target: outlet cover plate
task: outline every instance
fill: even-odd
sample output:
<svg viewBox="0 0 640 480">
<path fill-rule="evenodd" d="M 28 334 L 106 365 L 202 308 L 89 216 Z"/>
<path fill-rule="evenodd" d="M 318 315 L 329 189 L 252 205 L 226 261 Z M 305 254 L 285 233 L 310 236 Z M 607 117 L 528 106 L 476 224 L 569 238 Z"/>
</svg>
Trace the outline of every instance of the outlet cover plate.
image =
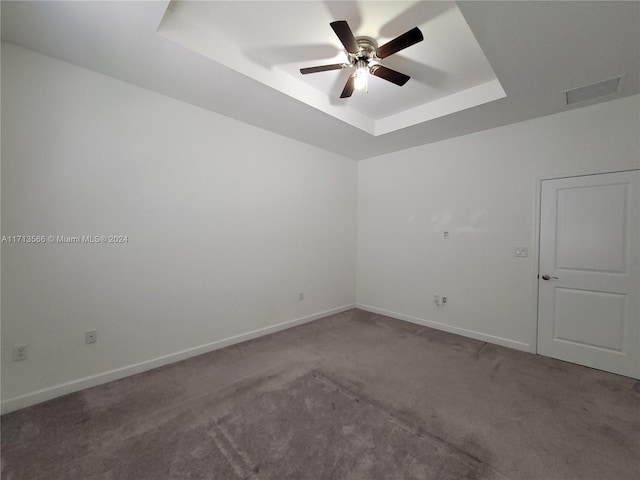
<svg viewBox="0 0 640 480">
<path fill-rule="evenodd" d="M 92 344 L 97 343 L 97 330 L 93 330 L 89 331 L 85 331 L 85 343 L 88 344 Z"/>
<path fill-rule="evenodd" d="M 13 348 L 13 360 L 16 361 L 26 360 L 27 358 L 27 345 L 14 345 Z"/>
</svg>

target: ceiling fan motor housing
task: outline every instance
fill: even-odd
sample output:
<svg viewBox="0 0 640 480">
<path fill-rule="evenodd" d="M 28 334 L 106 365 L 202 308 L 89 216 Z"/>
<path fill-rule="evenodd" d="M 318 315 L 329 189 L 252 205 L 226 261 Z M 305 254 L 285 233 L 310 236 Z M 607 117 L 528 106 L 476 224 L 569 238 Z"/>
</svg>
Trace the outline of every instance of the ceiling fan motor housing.
<svg viewBox="0 0 640 480">
<path fill-rule="evenodd" d="M 367 67 L 371 61 L 377 58 L 375 54 L 376 50 L 378 47 L 377 42 L 372 37 L 361 36 L 356 38 L 359 49 L 358 53 L 348 53 L 352 64 L 358 68 Z"/>
</svg>

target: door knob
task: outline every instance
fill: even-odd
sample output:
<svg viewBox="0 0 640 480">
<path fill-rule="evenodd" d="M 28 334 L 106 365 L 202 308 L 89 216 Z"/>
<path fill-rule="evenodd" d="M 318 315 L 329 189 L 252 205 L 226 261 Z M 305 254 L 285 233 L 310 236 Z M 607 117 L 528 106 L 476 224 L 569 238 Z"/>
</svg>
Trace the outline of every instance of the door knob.
<svg viewBox="0 0 640 480">
<path fill-rule="evenodd" d="M 547 275 L 549 274 L 544 274 L 543 276 L 542 274 L 542 279 L 547 281 L 551 279 L 558 279 L 558 277 Z"/>
</svg>

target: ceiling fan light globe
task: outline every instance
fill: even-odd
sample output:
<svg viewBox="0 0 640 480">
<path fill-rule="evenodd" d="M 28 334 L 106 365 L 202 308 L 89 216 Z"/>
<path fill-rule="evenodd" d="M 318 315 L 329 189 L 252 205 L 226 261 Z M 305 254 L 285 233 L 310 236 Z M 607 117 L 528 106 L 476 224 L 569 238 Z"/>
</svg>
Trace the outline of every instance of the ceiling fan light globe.
<svg viewBox="0 0 640 480">
<path fill-rule="evenodd" d="M 359 91 L 368 92 L 368 72 L 366 68 L 358 68 L 354 75 L 354 88 Z"/>
</svg>

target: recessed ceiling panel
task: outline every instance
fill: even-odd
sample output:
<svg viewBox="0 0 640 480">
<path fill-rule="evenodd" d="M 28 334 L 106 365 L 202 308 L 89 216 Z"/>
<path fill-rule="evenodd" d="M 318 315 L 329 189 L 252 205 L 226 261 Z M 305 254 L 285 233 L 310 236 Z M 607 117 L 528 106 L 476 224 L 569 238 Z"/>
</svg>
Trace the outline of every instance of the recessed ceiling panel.
<svg viewBox="0 0 640 480">
<path fill-rule="evenodd" d="M 373 135 L 384 134 L 504 97 L 505 92 L 455 2 L 427 2 L 379 1 L 357 2 L 315 1 L 228 1 L 203 2 L 172 1 L 157 32 L 166 38 L 325 112 Z M 409 82 L 402 87 L 370 75 L 368 93 L 357 91 L 349 98 L 339 98 L 346 81 L 355 72 L 353 67 L 305 75 L 300 74 L 300 68 L 349 62 L 347 53 L 329 24 L 335 20 L 346 20 L 355 35 L 374 38 L 380 46 L 414 27 L 419 27 L 425 37 L 423 41 L 381 60 L 380 64 L 410 76 Z"/>
</svg>

